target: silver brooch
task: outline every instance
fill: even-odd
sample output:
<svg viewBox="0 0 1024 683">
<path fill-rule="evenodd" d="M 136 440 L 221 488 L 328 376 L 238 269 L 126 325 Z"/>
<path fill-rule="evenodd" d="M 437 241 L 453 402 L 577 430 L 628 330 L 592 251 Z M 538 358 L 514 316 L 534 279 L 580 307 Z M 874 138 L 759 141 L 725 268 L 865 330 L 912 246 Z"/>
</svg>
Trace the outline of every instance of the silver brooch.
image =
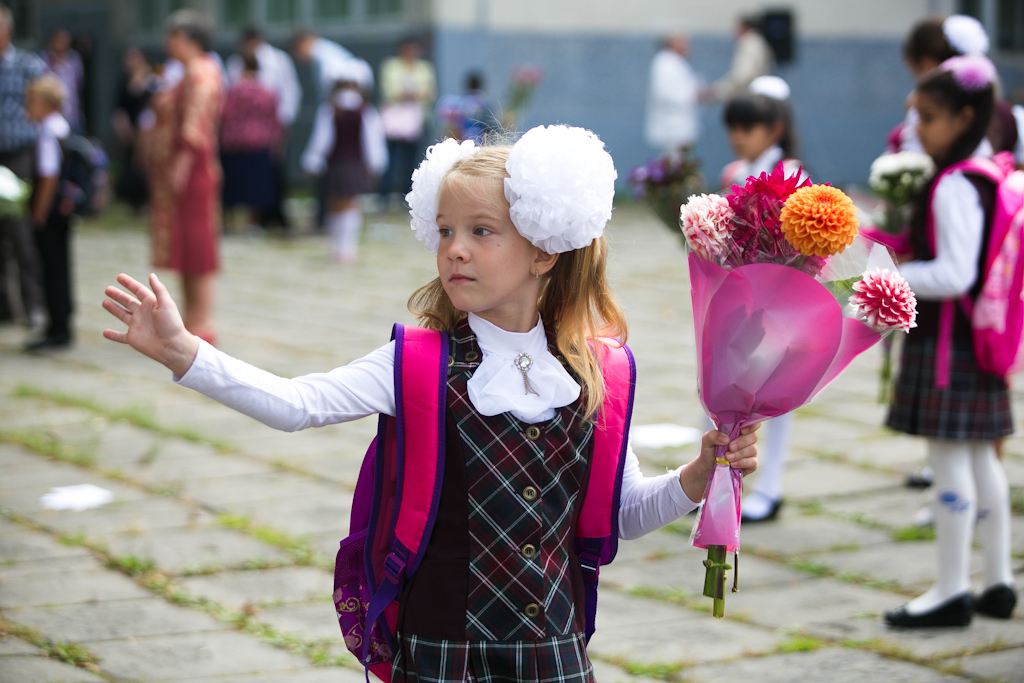
<svg viewBox="0 0 1024 683">
<path fill-rule="evenodd" d="M 516 367 L 521 373 L 523 378 L 525 391 L 527 394 L 531 393 L 535 395 L 539 395 L 533 388 L 530 383 L 527 373 L 533 364 L 533 358 L 527 353 L 520 353 L 515 358 L 513 362 Z"/>
</svg>

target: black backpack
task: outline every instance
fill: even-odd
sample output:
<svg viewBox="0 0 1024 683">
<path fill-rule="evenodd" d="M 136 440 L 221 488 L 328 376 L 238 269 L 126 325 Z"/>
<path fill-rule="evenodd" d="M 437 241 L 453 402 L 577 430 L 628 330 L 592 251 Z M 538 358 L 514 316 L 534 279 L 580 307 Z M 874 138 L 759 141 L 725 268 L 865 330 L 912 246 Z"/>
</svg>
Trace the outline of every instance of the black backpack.
<svg viewBox="0 0 1024 683">
<path fill-rule="evenodd" d="M 97 142 L 93 142 L 82 136 L 73 134 L 60 141 L 63 157 L 55 207 L 63 215 L 91 215 L 97 213 L 102 207 L 102 190 L 105 186 L 107 159 L 106 154 Z"/>
</svg>

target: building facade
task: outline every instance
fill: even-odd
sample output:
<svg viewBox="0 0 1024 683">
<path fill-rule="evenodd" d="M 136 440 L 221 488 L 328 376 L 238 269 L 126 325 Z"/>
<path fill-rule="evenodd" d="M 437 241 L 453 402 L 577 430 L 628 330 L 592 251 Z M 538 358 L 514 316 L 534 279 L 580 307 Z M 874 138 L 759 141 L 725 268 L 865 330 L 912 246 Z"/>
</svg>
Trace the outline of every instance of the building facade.
<svg viewBox="0 0 1024 683">
<path fill-rule="evenodd" d="M 514 66 L 540 66 L 545 74 L 521 120 L 523 128 L 545 123 L 568 123 L 589 128 L 600 134 L 616 161 L 621 182 L 629 168 L 656 153 L 643 142 L 643 126 L 648 68 L 663 36 L 680 31 L 690 35 L 692 67 L 709 83 L 729 70 L 735 20 L 742 14 L 763 11 L 766 3 L 746 0 L 368 0 L 12 0 L 19 25 L 18 41 L 37 48 L 52 29 L 63 25 L 92 45 L 88 56 L 89 80 L 84 104 L 94 134 L 109 135 L 108 123 L 120 76 L 119 54 L 128 45 L 140 45 L 154 60 L 160 57 L 163 18 L 184 5 L 206 10 L 217 21 L 217 50 L 227 56 L 233 49 L 243 25 L 261 24 L 272 42 L 286 48 L 294 28 L 308 25 L 377 66 L 405 35 L 419 36 L 437 67 L 440 93 L 458 93 L 469 71 L 482 72 L 495 99 L 504 99 Z M 769 6 L 791 12 L 794 58 L 776 71 L 790 82 L 802 160 L 814 176 L 837 183 L 864 182 L 870 161 L 882 150 L 886 133 L 902 118 L 905 98 L 914 84 L 900 60 L 900 43 L 910 27 L 924 16 L 962 11 L 976 15 L 988 26 L 1007 96 L 1024 97 L 1024 0 L 788 0 Z M 731 159 L 718 104 L 702 108 L 702 135 L 697 149 L 711 178 Z M 316 103 L 307 96 L 294 134 L 293 159 L 304 142 Z M 299 68 L 308 93 L 313 93 L 307 70 Z"/>
</svg>

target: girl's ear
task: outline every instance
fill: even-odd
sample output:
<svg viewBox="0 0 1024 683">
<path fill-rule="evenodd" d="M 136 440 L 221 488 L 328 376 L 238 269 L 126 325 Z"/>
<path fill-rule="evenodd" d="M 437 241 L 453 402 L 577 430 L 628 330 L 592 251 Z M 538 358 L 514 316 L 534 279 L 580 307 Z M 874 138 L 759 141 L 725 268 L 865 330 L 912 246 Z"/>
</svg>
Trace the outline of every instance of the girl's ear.
<svg viewBox="0 0 1024 683">
<path fill-rule="evenodd" d="M 553 268 L 559 256 L 558 252 L 554 254 L 549 254 L 538 248 L 537 251 L 537 255 L 534 260 L 534 271 L 539 275 L 545 274 Z"/>
<path fill-rule="evenodd" d="M 958 137 L 967 131 L 974 122 L 976 114 L 974 107 L 968 105 L 964 107 L 953 116 L 953 121 L 956 128 L 956 132 Z"/>
<path fill-rule="evenodd" d="M 781 118 L 772 124 L 770 130 L 773 143 L 777 144 L 781 141 L 785 134 L 785 123 Z"/>
</svg>

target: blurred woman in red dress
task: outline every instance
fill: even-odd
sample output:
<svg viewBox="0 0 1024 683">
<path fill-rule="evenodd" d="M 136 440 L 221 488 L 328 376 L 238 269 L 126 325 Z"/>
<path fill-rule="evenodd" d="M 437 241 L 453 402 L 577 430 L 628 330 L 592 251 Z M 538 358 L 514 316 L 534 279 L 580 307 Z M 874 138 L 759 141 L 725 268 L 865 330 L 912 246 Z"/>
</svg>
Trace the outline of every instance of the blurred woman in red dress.
<svg viewBox="0 0 1024 683">
<path fill-rule="evenodd" d="M 218 158 L 217 129 L 223 98 L 222 71 L 216 61 L 207 54 L 212 37 L 212 27 L 203 14 L 186 8 L 174 13 L 167 20 L 166 51 L 170 59 L 179 61 L 184 68 L 181 80 L 155 95 L 151 105 L 156 118 L 149 145 L 153 247 L 153 266 L 177 270 L 182 276 L 184 299 L 183 319 L 188 330 L 211 343 L 216 339 L 212 319 L 216 270 L 219 266 L 218 248 L 222 173 Z"/>
</svg>

